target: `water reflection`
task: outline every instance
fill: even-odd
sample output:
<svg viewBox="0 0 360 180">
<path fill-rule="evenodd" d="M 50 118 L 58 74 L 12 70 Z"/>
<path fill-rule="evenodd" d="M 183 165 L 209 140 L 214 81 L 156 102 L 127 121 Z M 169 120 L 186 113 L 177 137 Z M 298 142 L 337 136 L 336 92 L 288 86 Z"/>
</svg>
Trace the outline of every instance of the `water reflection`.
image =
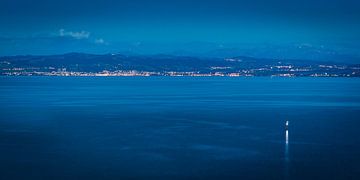
<svg viewBox="0 0 360 180">
<path fill-rule="evenodd" d="M 286 134 L 285 137 L 286 135 L 285 140 L 286 138 L 285 145 L 285 161 L 288 162 L 289 160 L 289 134 L 288 130 L 286 130 Z"/>
<path fill-rule="evenodd" d="M 289 155 L 289 138 L 288 121 L 286 121 L 285 134 L 285 151 L 284 155 L 285 163 L 285 179 L 289 179 L 289 160 L 290 162 Z"/>
</svg>

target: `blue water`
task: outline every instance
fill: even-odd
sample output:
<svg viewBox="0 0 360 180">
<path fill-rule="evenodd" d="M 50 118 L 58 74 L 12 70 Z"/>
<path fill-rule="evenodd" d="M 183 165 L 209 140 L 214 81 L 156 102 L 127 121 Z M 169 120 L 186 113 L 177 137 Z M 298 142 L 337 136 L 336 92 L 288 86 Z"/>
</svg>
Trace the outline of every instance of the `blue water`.
<svg viewBox="0 0 360 180">
<path fill-rule="evenodd" d="M 336 179 L 360 179 L 360 79 L 346 78 L 236 78 L 210 77 L 53 77 L 0 77 L 0 178 L 5 180 L 16 179 L 38 180 L 43 179 L 207 179 Z M 290 120 L 289 131 L 289 143 L 285 144 L 285 120 Z"/>
</svg>

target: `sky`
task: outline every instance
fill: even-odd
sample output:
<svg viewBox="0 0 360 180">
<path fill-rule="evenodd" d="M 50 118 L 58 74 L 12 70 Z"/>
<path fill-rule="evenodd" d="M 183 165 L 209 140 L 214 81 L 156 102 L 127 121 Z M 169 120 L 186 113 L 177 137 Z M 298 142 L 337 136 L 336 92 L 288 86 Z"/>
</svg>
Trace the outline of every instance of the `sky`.
<svg viewBox="0 0 360 180">
<path fill-rule="evenodd" d="M 337 54 L 358 56 L 360 48 L 360 1 L 355 0 L 216 0 L 93 0 L 0 0 L 0 55 L 41 54 L 51 54 L 71 52 L 104 53 L 128 51 L 138 51 L 144 53 L 163 53 L 185 51 L 189 51 L 188 44 L 193 49 L 205 52 L 220 48 L 243 48 L 249 46 L 253 49 L 268 47 L 282 49 L 304 46 L 330 51 Z"/>
</svg>

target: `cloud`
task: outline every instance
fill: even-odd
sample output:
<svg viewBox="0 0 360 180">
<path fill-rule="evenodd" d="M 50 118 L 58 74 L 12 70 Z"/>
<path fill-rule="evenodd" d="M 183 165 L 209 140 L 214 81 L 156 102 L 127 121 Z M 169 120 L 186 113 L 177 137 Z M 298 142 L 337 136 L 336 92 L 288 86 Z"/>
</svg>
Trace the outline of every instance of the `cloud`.
<svg viewBox="0 0 360 180">
<path fill-rule="evenodd" d="M 95 39 L 94 43 L 95 42 L 97 44 L 107 44 L 107 42 L 104 42 L 106 41 L 102 38 L 98 38 L 100 39 Z"/>
<path fill-rule="evenodd" d="M 0 56 L 15 55 L 21 55 L 30 54 L 34 55 L 49 54 L 61 54 L 71 52 L 79 52 L 100 54 L 112 52 L 112 49 L 115 49 L 111 44 L 100 37 L 93 36 L 89 31 L 81 30 L 83 31 L 73 31 L 65 30 L 63 28 L 52 32 L 18 37 L 14 36 L 0 36 Z"/>
<path fill-rule="evenodd" d="M 62 28 L 63 29 L 60 29 L 56 35 L 58 37 L 68 37 L 72 38 L 76 40 L 86 40 L 92 43 L 93 43 L 101 45 L 108 45 L 108 41 L 107 43 L 103 38 L 90 37 L 90 32 L 82 30 L 83 31 L 68 31 Z"/>
<path fill-rule="evenodd" d="M 64 37 L 71 37 L 77 39 L 88 39 L 90 36 L 90 32 L 84 31 L 75 32 L 71 31 L 67 31 L 64 29 L 60 29 L 59 32 L 59 36 Z"/>
</svg>

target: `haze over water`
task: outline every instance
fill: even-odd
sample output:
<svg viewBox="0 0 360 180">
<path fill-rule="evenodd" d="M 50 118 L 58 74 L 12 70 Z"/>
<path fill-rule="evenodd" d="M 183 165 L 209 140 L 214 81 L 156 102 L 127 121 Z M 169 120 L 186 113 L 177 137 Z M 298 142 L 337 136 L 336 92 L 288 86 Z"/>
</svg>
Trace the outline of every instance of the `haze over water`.
<svg viewBox="0 0 360 180">
<path fill-rule="evenodd" d="M 37 77 L 0 77 L 0 179 L 240 179 L 359 179 L 360 141 L 359 123 L 360 105 L 360 79 L 350 78 L 266 78 L 180 77 Z M 285 120 L 289 120 L 288 144 L 285 138 Z"/>
</svg>

